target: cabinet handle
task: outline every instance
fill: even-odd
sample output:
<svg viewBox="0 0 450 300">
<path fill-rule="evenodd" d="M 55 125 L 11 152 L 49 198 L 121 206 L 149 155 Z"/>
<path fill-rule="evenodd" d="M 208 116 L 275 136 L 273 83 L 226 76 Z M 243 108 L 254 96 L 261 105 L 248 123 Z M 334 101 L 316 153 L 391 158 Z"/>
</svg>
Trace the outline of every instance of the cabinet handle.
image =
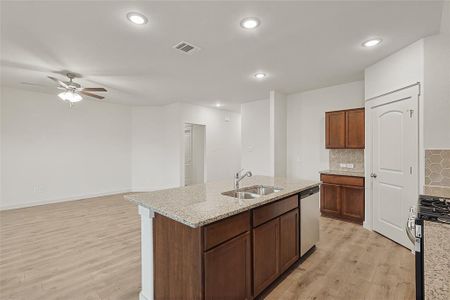
<svg viewBox="0 0 450 300">
<path fill-rule="evenodd" d="M 370 177 L 375 178 L 377 178 L 377 174 L 373 173 L 372 174 L 371 172 Z"/>
</svg>

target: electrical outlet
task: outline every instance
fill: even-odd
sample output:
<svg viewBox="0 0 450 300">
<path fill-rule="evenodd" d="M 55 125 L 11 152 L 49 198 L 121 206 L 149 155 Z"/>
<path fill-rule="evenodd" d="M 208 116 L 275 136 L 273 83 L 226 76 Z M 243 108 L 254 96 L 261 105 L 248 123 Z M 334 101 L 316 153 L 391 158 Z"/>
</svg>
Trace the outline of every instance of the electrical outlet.
<svg viewBox="0 0 450 300">
<path fill-rule="evenodd" d="M 349 163 L 348 165 L 347 163 L 347 168 L 353 169 L 354 168 L 354 164 L 353 163 Z"/>
<path fill-rule="evenodd" d="M 342 163 L 339 164 L 341 168 L 346 168 L 346 164 Z"/>
</svg>

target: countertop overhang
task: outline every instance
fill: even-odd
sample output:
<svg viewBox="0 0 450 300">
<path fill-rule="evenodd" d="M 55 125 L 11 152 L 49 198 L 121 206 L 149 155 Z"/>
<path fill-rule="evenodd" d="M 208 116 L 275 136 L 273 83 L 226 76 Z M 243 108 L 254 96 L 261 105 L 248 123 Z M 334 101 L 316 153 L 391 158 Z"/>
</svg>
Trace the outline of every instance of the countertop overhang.
<svg viewBox="0 0 450 300">
<path fill-rule="evenodd" d="M 234 189 L 233 180 L 220 181 L 183 187 L 148 192 L 136 193 L 123 196 L 128 200 L 148 208 L 154 212 L 194 228 L 206 225 L 225 218 L 239 213 L 298 193 L 302 191 L 319 185 L 320 181 L 314 181 L 264 176 L 254 176 L 242 180 L 240 186 L 245 187 L 256 185 L 265 185 L 278 187 L 283 189 L 281 191 L 254 199 L 238 199 L 228 196 L 222 195 L 221 193 Z"/>
</svg>

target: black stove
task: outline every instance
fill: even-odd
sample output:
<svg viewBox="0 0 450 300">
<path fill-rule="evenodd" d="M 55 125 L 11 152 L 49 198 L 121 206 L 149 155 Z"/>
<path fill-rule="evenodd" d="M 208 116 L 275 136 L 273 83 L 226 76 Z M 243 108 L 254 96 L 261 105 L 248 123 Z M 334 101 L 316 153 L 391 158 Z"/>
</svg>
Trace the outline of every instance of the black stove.
<svg viewBox="0 0 450 300">
<path fill-rule="evenodd" d="M 424 195 L 420 195 L 419 199 L 419 203 L 418 207 L 417 216 L 419 219 L 433 221 L 450 224 L 450 199 L 446 198 Z"/>
</svg>

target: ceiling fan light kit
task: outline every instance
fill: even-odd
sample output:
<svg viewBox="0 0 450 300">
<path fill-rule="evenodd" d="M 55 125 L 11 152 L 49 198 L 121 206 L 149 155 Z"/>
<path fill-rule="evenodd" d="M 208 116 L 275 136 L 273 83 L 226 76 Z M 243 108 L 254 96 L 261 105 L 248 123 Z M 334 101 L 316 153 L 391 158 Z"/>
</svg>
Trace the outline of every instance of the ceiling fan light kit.
<svg viewBox="0 0 450 300">
<path fill-rule="evenodd" d="M 81 101 L 83 99 L 82 96 L 75 92 L 71 91 L 66 91 L 61 93 L 60 94 L 59 92 L 58 97 L 65 101 L 70 101 L 68 102 L 73 103 Z"/>
<path fill-rule="evenodd" d="M 65 91 L 58 94 L 58 97 L 62 99 L 63 101 L 67 101 L 71 103 L 75 103 L 84 99 L 80 94 L 98 99 L 104 99 L 104 97 L 91 92 L 104 92 L 108 91 L 104 88 L 97 87 L 95 88 L 82 88 L 81 85 L 73 81 L 76 76 L 70 72 L 65 75 L 69 78 L 69 81 L 62 81 L 50 76 L 47 77 L 54 81 L 58 84 L 57 88 Z"/>
</svg>

